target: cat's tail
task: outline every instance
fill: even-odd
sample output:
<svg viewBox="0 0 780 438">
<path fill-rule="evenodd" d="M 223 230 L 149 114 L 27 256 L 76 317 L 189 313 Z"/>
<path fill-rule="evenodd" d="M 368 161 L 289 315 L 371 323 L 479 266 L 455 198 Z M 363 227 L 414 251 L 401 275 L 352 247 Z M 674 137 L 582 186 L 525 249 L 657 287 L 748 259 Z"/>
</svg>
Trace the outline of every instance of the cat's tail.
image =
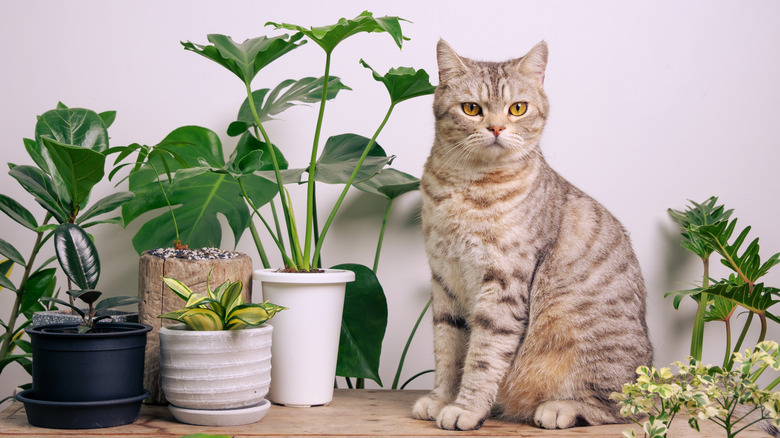
<svg viewBox="0 0 780 438">
<path fill-rule="evenodd" d="M 760 430 L 766 433 L 770 436 L 777 438 L 780 438 L 780 430 L 773 424 L 771 420 L 763 420 L 756 424 L 756 427 Z"/>
</svg>

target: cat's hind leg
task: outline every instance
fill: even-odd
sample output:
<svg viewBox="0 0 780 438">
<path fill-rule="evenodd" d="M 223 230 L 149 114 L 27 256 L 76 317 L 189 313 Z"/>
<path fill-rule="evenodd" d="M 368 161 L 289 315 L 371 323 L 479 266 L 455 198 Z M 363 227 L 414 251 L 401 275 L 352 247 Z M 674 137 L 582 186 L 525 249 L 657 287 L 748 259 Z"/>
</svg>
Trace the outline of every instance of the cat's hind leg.
<svg viewBox="0 0 780 438">
<path fill-rule="evenodd" d="M 541 404 L 536 410 L 534 417 L 534 423 L 539 427 L 547 429 L 564 429 L 577 426 L 584 426 L 627 422 L 617 415 L 616 417 L 614 410 L 606 409 L 602 407 L 575 400 L 553 400 Z"/>
</svg>

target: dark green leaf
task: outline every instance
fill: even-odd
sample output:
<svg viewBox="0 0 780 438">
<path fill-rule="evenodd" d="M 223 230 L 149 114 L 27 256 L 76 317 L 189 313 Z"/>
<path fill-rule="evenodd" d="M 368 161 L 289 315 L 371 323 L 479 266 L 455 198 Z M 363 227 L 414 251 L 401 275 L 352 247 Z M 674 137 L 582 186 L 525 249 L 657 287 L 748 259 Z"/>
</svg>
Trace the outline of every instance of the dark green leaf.
<svg viewBox="0 0 780 438">
<path fill-rule="evenodd" d="M 30 318 L 34 312 L 44 310 L 43 306 L 38 302 L 42 297 L 51 296 L 56 285 L 56 277 L 55 275 L 56 269 L 50 268 L 36 271 L 29 277 L 24 286 L 24 293 L 19 312 Z"/>
<path fill-rule="evenodd" d="M 16 291 L 16 288 L 13 284 L 8 277 L 9 277 L 11 271 L 14 263 L 10 260 L 5 260 L 0 263 L 0 289 L 3 288 L 13 291 Z"/>
<path fill-rule="evenodd" d="M 717 205 L 718 198 L 713 196 L 700 204 L 689 200 L 691 205 L 685 211 L 679 211 L 672 209 L 667 210 L 670 216 L 681 228 L 683 239 L 682 246 L 696 254 L 703 259 L 713 252 L 714 248 L 709 245 L 695 234 L 691 233 L 692 229 L 700 226 L 709 225 L 728 220 L 734 210 L 725 210 L 724 205 Z"/>
<path fill-rule="evenodd" d="M 16 222 L 29 229 L 35 231 L 38 227 L 35 217 L 23 206 L 13 199 L 5 195 L 0 194 L 0 211 L 3 212 Z"/>
<path fill-rule="evenodd" d="M 48 164 L 43 156 L 41 151 L 42 145 L 39 145 L 34 139 L 24 139 L 23 141 L 25 148 L 30 156 L 38 167 L 48 174 L 49 172 Z"/>
<path fill-rule="evenodd" d="M 12 261 L 22 266 L 26 265 L 24 258 L 18 251 L 15 247 L 0 237 L 0 254 L 6 257 Z"/>
<path fill-rule="evenodd" d="M 71 201 L 79 206 L 86 201 L 94 185 L 101 181 L 104 175 L 105 156 L 101 153 L 83 147 L 71 146 L 43 137 L 42 141 L 48 153 L 53 164 L 50 168 L 55 168 L 59 177 L 63 184 Z"/>
<path fill-rule="evenodd" d="M 118 193 L 113 193 L 97 201 L 91 205 L 89 209 L 79 216 L 76 222 L 77 224 L 81 224 L 92 218 L 115 210 L 131 200 L 135 195 L 131 192 L 116 192 Z"/>
<path fill-rule="evenodd" d="M 86 232 L 78 225 L 66 223 L 61 225 L 55 230 L 54 239 L 55 251 L 60 265 L 67 276 L 81 289 L 94 289 L 100 276 L 100 262 L 96 247 Z"/>
<path fill-rule="evenodd" d="M 373 379 L 377 384 L 382 385 L 378 372 L 382 343 L 385 334 L 387 323 L 387 305 L 385 296 L 381 286 L 376 276 L 370 268 L 357 264 L 341 264 L 332 269 L 343 269 L 355 272 L 355 281 L 347 284 L 336 375 L 342 376 Z"/>
<path fill-rule="evenodd" d="M 752 291 L 749 284 L 745 283 L 735 283 L 725 280 L 713 285 L 702 291 L 709 294 L 721 297 L 745 308 L 756 313 L 762 313 L 778 301 L 773 299 L 773 295 L 778 295 L 778 289 L 769 287 L 764 287 L 763 283 L 758 283 L 754 285 Z"/>
<path fill-rule="evenodd" d="M 379 174 L 368 180 L 354 184 L 354 186 L 362 191 L 384 197 L 387 199 L 394 199 L 402 195 L 411 191 L 418 190 L 420 182 L 418 178 L 400 171 L 389 168 L 384 168 Z"/>
<path fill-rule="evenodd" d="M 95 308 L 96 313 L 110 309 L 127 305 L 135 304 L 141 302 L 142 300 L 136 297 L 128 296 L 117 296 L 113 297 L 108 297 L 98 302 Z"/>
<path fill-rule="evenodd" d="M 397 17 L 388 16 L 375 18 L 371 12 L 365 11 L 351 20 L 341 18 L 336 24 L 327 26 L 306 28 L 295 24 L 270 22 L 265 25 L 271 25 L 278 29 L 282 28 L 300 32 L 318 44 L 327 53 L 331 53 L 340 42 L 353 35 L 363 32 L 386 32 L 392 37 L 399 49 L 401 48 L 404 40 L 409 38 L 403 36 L 400 21 L 408 21 Z"/>
<path fill-rule="evenodd" d="M 112 125 L 116 118 L 116 111 L 106 111 L 98 114 L 101 119 L 103 122 L 105 127 L 108 128 Z"/>
<path fill-rule="evenodd" d="M 76 306 L 72 305 L 68 302 L 52 297 L 43 297 L 39 300 L 42 302 L 53 303 L 59 304 L 57 305 L 68 307 L 83 318 L 85 316 L 85 312 L 81 309 Z"/>
<path fill-rule="evenodd" d="M 370 141 L 368 138 L 354 134 L 344 134 L 331 137 L 327 140 L 320 158 L 316 161 L 315 180 L 330 184 L 344 184 L 348 182 L 350 177 L 358 163 L 360 158 Z M 365 181 L 377 174 L 394 159 L 394 156 L 387 157 L 383 149 L 375 142 L 356 177 L 355 182 Z"/>
<path fill-rule="evenodd" d="M 71 296 L 75 299 L 78 299 L 87 304 L 93 304 L 99 299 L 103 292 L 91 289 L 81 290 L 70 290 L 66 293 Z"/>
<path fill-rule="evenodd" d="M 67 222 L 70 214 L 69 209 L 64 204 L 55 190 L 51 180 L 49 176 L 39 169 L 32 166 L 23 165 L 13 167 L 8 173 L 19 182 L 24 187 L 26 191 L 33 195 L 38 203 L 53 215 L 56 220 L 60 223 Z"/>
<path fill-rule="evenodd" d="M 407 67 L 391 68 L 386 75 L 381 76 L 363 60 L 361 58 L 360 63 L 365 67 L 372 71 L 374 79 L 384 84 L 390 95 L 391 101 L 394 104 L 416 97 L 432 94 L 436 91 L 436 86 L 430 84 L 429 75 L 423 70 L 417 70 Z"/>
<path fill-rule="evenodd" d="M 73 108 L 60 108 L 48 111 L 39 117 L 36 126 L 36 140 L 41 150 L 43 147 L 42 138 L 48 138 L 62 144 L 82 147 L 98 152 L 104 152 L 108 147 L 108 133 L 103 119 L 95 112 L 87 109 Z"/>
<path fill-rule="evenodd" d="M 294 35 L 288 39 L 287 35 L 268 37 L 263 36 L 246 40 L 239 44 L 234 42 L 230 36 L 215 34 L 210 34 L 207 38 L 212 45 L 205 46 L 186 42 L 181 42 L 185 49 L 192 51 L 216 62 L 231 71 L 246 84 L 250 84 L 255 75 L 264 67 L 276 59 L 296 48 L 303 42 L 295 44 L 303 36 Z"/>
</svg>

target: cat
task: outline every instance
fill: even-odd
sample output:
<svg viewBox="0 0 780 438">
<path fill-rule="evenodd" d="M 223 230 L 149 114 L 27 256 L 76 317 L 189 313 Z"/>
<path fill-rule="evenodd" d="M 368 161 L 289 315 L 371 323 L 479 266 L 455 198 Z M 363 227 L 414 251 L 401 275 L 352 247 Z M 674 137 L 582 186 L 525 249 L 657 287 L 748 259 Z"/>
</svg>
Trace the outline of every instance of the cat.
<svg viewBox="0 0 780 438">
<path fill-rule="evenodd" d="M 434 96 L 435 139 L 421 179 L 423 233 L 432 276 L 435 370 L 434 389 L 415 403 L 412 414 L 418 419 L 435 420 L 440 428 L 452 430 L 477 430 L 491 413 L 503 419 L 531 423 L 547 429 L 626 422 L 609 395 L 636 378 L 636 367 L 651 364 L 653 352 L 646 323 L 646 288 L 626 230 L 605 208 L 557 174 L 544 160 L 539 143 L 550 108 L 543 87 L 548 55 L 547 43 L 541 41 L 522 58 L 501 62 L 482 62 L 462 58 L 443 40 L 436 46 L 440 81 Z"/>
</svg>

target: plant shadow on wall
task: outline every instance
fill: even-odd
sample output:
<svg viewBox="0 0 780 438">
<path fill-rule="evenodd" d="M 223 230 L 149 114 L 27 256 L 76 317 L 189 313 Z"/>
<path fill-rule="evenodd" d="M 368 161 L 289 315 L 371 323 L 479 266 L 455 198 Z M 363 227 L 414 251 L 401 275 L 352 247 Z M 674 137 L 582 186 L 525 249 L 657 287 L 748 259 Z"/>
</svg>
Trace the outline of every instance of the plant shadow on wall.
<svg viewBox="0 0 780 438">
<path fill-rule="evenodd" d="M 0 289 L 13 293 L 15 297 L 8 320 L 0 322 L 4 330 L 0 347 L 0 372 L 11 363 L 17 363 L 30 372 L 32 364 L 30 343 L 22 338 L 24 329 L 32 323 L 32 313 L 53 308 L 51 303 L 41 304 L 39 299 L 56 295 L 56 268 L 50 266 L 55 256 L 42 261 L 38 258 L 60 224 L 75 224 L 86 229 L 102 223 L 122 224 L 120 218 L 101 219 L 102 215 L 112 212 L 135 195 L 128 192 L 117 192 L 90 203 L 89 197 L 93 187 L 104 178 L 105 153 L 108 149 L 108 129 L 117 115 L 112 111 L 97 113 L 87 109 L 69 108 L 60 102 L 56 108 L 45 112 L 37 118 L 34 139 L 24 139 L 23 144 L 34 165 L 17 165 L 9 162 L 9 173 L 43 210 L 42 220 L 17 201 L 5 195 L 0 195 L 0 210 L 35 237 L 30 255 L 25 258 L 10 241 L 0 238 L 0 253 L 5 259 L 0 262 Z M 23 270 L 21 279 L 15 283 L 10 278 L 14 264 Z M 9 230 L 3 237 L 15 238 L 17 232 Z M 72 289 L 69 278 L 67 290 Z M 74 304 L 72 295 L 68 304 Z M 27 389 L 31 385 L 27 384 L 21 387 Z"/>
<path fill-rule="evenodd" d="M 621 406 L 621 413 L 641 425 L 646 437 L 666 437 L 670 423 L 678 412 L 687 415 L 689 426 L 699 431 L 699 420 L 709 420 L 723 428 L 731 438 L 756 423 L 765 428 L 771 424 L 780 428 L 780 392 L 773 390 L 780 381 L 780 373 L 768 385 L 760 385 L 757 380 L 768 370 L 780 371 L 780 351 L 777 342 L 765 339 L 769 322 L 780 323 L 780 319 L 769 310 L 779 301 L 780 289 L 765 285 L 761 280 L 780 260 L 779 252 L 762 261 L 759 252 L 759 238 L 747 239 L 752 227 L 739 228 L 732 211 L 719 204 L 714 196 L 701 203 L 692 202 L 684 211 L 669 210 L 670 217 L 681 227 L 682 246 L 700 258 L 702 268 L 702 277 L 698 287 L 689 290 L 668 292 L 665 296 L 672 297 L 675 309 L 688 296 L 697 302 L 697 310 L 694 320 L 690 356 L 684 361 L 675 362 L 676 374 L 668 368 L 639 367 L 637 380 L 624 386 L 623 391 L 612 396 Z M 722 322 L 726 334 L 722 365 L 717 366 L 702 364 L 704 325 L 711 322 Z M 714 256 L 731 271 L 729 278 L 715 279 L 710 277 L 710 264 Z M 760 331 L 755 346 L 742 350 L 752 324 L 758 324 Z M 740 327 L 737 317 L 740 313 L 748 313 Z M 650 418 L 642 424 L 637 418 L 646 413 Z M 635 436 L 634 430 L 627 430 L 625 436 Z"/>
<path fill-rule="evenodd" d="M 321 252 L 326 236 L 349 190 L 353 187 L 386 198 L 386 207 L 373 269 L 357 264 L 343 264 L 332 268 L 355 271 L 356 281 L 347 285 L 337 374 L 345 377 L 369 378 L 382 385 L 378 373 L 379 355 L 387 321 L 387 310 L 384 292 L 375 275 L 387 218 L 394 198 L 418 188 L 418 178 L 388 167 L 394 159 L 376 141 L 396 106 L 409 99 L 430 94 L 435 90 L 425 71 L 406 67 L 393 68 L 381 76 L 362 59 L 358 60 L 389 93 L 387 112 L 370 137 L 352 133 L 332 136 L 323 142 L 320 138 L 327 102 L 350 88 L 330 72 L 332 56 L 338 55 L 337 47 L 344 39 L 363 33 L 387 33 L 400 49 L 407 38 L 402 32 L 401 24 L 404 20 L 397 17 L 375 17 L 368 11 L 352 19 L 342 19 L 334 25 L 308 28 L 288 23 L 266 23 L 276 29 L 294 31 L 293 35 L 263 36 L 236 43 L 227 35 L 210 34 L 206 45 L 183 42 L 183 47 L 224 67 L 239 79 L 247 98 L 239 106 L 235 120 L 227 129 L 227 135 L 239 138 L 235 149 L 226 160 L 219 136 L 208 128 L 193 126 L 178 127 L 155 146 L 134 144 L 109 151 L 118 154 L 111 177 L 125 167 L 129 168 L 129 186 L 136 198 L 122 206 L 122 218 L 128 223 L 146 212 L 162 208 L 166 210 L 143 225 L 132 240 L 136 251 L 183 242 L 194 247 L 218 243 L 222 240 L 217 213 L 224 215 L 237 242 L 248 227 L 264 268 L 271 268 L 261 236 L 262 231 L 280 253 L 286 272 L 316 272 L 322 267 Z M 265 126 L 287 109 L 300 104 L 317 104 L 314 136 L 306 168 L 291 168 L 279 145 L 273 143 Z M 252 84 L 257 74 L 266 66 L 308 42 L 314 42 L 326 54 L 323 76 L 286 80 L 270 88 L 253 89 Z M 342 191 L 323 222 L 318 216 L 317 183 L 344 185 Z M 291 198 L 298 194 L 297 185 L 305 186 L 306 214 L 296 216 Z"/>
</svg>

